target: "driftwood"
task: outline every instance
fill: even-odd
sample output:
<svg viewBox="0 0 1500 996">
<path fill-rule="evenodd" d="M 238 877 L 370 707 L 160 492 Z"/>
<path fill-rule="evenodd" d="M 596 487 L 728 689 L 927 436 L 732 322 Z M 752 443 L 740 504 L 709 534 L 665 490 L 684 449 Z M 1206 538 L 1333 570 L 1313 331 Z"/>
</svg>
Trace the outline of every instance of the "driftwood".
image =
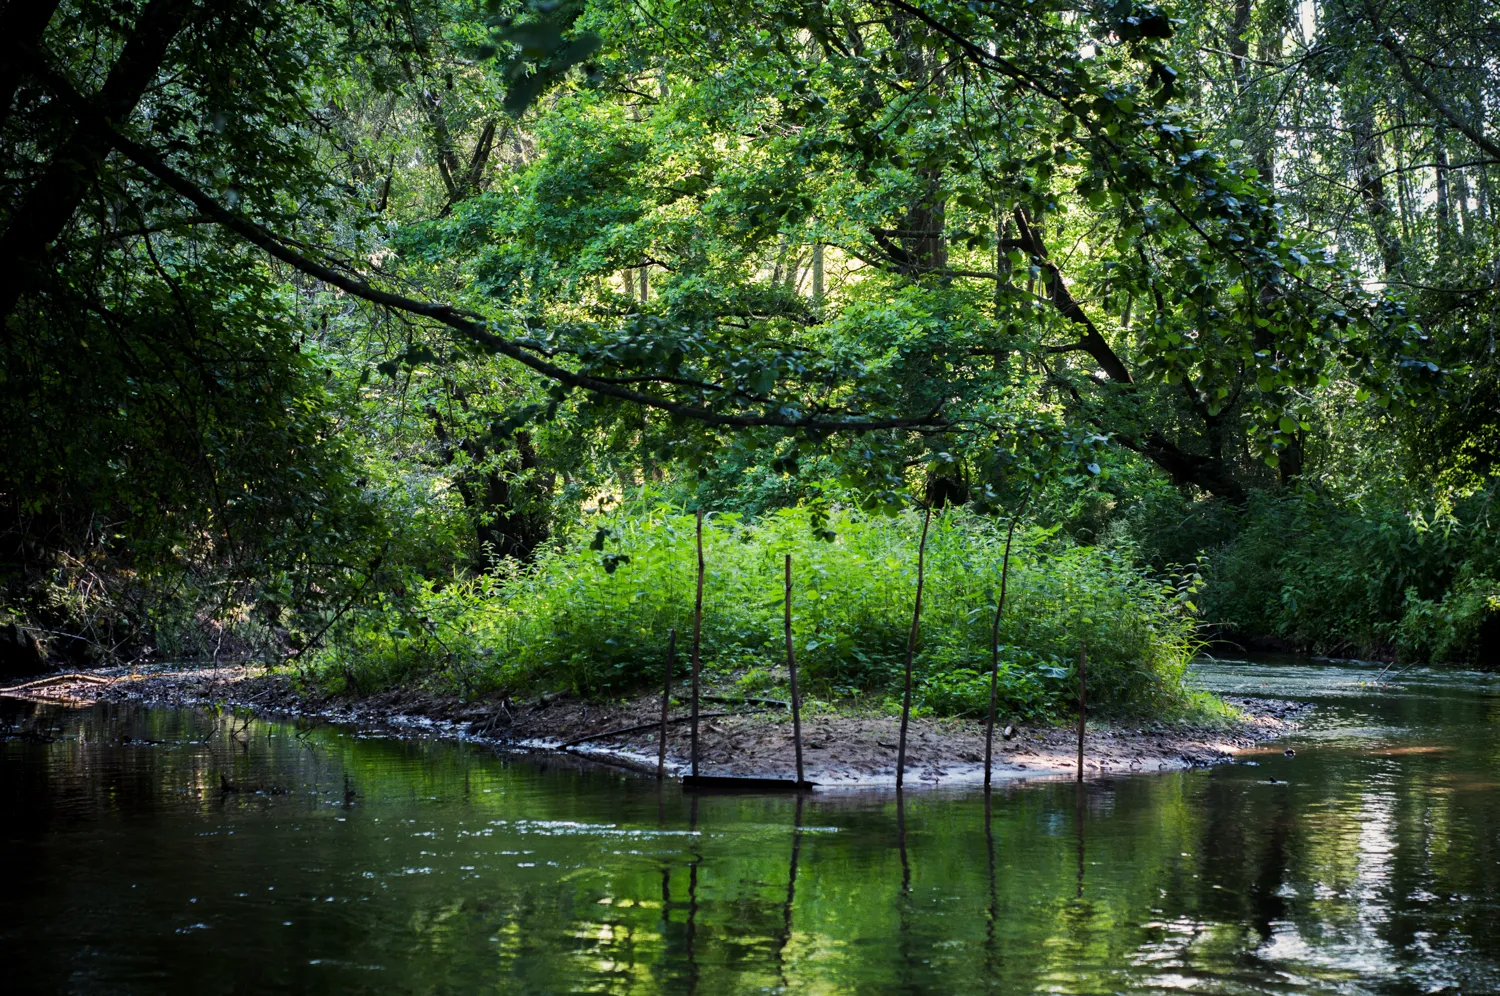
<svg viewBox="0 0 1500 996">
<path fill-rule="evenodd" d="M 800 714 L 797 675 L 793 644 L 792 611 L 792 575 L 791 554 L 785 554 L 784 591 L 784 624 L 788 671 L 789 675 L 795 756 L 796 779 L 799 784 L 805 783 L 800 720 Z"/>
<path fill-rule="evenodd" d="M 66 673 L 46 677 L 23 683 L 18 685 L 0 688 L 0 694 L 17 693 L 36 688 L 68 682 L 83 682 L 95 684 L 112 684 L 115 679 L 80 673 Z"/>
<path fill-rule="evenodd" d="M 923 591 L 925 563 L 925 551 L 932 511 L 931 501 L 926 508 L 918 554 L 917 579 L 914 608 L 905 664 L 903 700 L 898 745 L 898 754 L 896 770 L 896 787 L 899 791 L 903 787 L 906 749 L 911 706 L 913 662 L 919 630 Z"/>
<path fill-rule="evenodd" d="M 790 701 L 763 697 L 751 696 L 730 696 L 702 694 L 699 698 L 704 701 L 726 704 L 764 705 L 790 709 Z"/>
<path fill-rule="evenodd" d="M 663 721 L 657 721 L 585 735 L 560 744 L 557 749 L 565 749 L 591 740 L 659 729 Z M 748 715 L 765 710 L 751 710 L 742 712 L 724 711 L 701 713 L 695 718 L 702 719 L 716 718 L 728 716 Z M 696 717 L 686 716 L 665 720 L 669 723 L 690 722 Z"/>
<path fill-rule="evenodd" d="M 801 779 L 788 779 L 736 776 L 683 776 L 682 787 L 686 792 L 749 793 L 778 792 L 806 792 L 815 788 L 817 784 Z"/>
<path fill-rule="evenodd" d="M 697 576 L 694 609 L 693 640 L 691 660 L 691 716 L 690 763 L 692 776 L 699 773 L 699 713 L 701 687 L 700 682 L 702 609 L 705 573 L 705 565 L 702 540 L 703 512 L 701 508 L 696 513 L 696 532 Z"/>
<path fill-rule="evenodd" d="M 1086 713 L 1086 642 L 1081 640 L 1080 644 L 1078 705 L 1079 711 L 1077 737 L 1077 781 L 1081 783 L 1084 778 L 1084 760 Z"/>
</svg>

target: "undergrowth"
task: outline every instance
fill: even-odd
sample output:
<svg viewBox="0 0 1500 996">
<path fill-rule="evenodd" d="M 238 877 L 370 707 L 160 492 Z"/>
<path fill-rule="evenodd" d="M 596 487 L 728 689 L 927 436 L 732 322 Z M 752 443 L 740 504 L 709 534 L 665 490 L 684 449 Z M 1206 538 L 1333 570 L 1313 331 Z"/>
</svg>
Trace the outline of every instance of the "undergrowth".
<svg viewBox="0 0 1500 996">
<path fill-rule="evenodd" d="M 563 690 L 589 696 L 623 695 L 661 681 L 670 630 L 678 631 L 678 677 L 687 674 L 695 580 L 694 521 L 689 515 L 660 511 L 599 518 L 593 540 L 546 551 L 532 565 L 505 575 L 440 584 L 422 580 L 347 619 L 329 647 L 310 656 L 306 668 L 329 689 L 361 693 L 418 681 L 469 695 Z M 702 631 L 702 666 L 721 679 L 737 675 L 779 688 L 785 671 L 782 601 L 783 556 L 792 554 L 794 641 L 801 678 L 811 696 L 894 700 L 899 691 L 911 618 L 921 520 L 914 513 L 892 518 L 838 512 L 826 522 L 834 538 L 818 538 L 809 512 L 793 508 L 750 522 L 733 515 L 708 516 L 704 530 L 706 569 Z M 1078 546 L 1049 530 L 1021 529 L 1016 533 L 1006 609 L 1001 628 L 999 695 L 1006 715 L 1037 717 L 1067 712 L 1076 698 L 1079 643 L 1086 643 L 1090 706 L 1119 711 L 1158 709 L 1186 702 L 1180 679 L 1196 645 L 1186 595 L 1170 582 L 1149 577 L 1107 550 Z M 930 715 L 980 715 L 987 705 L 991 616 L 1000 579 L 1005 535 L 994 521 L 952 508 L 933 516 L 927 551 L 926 587 L 915 671 L 916 705 Z"/>
<path fill-rule="evenodd" d="M 1491 496 L 1483 493 L 1449 508 L 1435 508 L 1378 494 L 1362 500 L 1341 500 L 1309 489 L 1278 495 L 1258 494 L 1245 512 L 1239 534 L 1206 557 L 1205 620 L 1236 635 L 1251 638 L 1271 637 L 1315 652 L 1397 656 L 1400 660 L 1494 664 L 1500 627 L 1500 533 L 1490 523 Z"/>
</svg>

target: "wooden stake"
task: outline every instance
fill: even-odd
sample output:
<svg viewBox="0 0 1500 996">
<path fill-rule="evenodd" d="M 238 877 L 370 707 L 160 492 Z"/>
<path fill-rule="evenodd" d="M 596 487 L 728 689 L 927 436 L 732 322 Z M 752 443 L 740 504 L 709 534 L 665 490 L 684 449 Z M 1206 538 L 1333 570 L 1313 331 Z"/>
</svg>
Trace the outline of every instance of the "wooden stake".
<svg viewBox="0 0 1500 996">
<path fill-rule="evenodd" d="M 1080 640 L 1080 668 L 1078 736 L 1077 759 L 1077 781 L 1082 783 L 1084 775 L 1084 744 L 1086 717 L 1086 642 Z"/>
<path fill-rule="evenodd" d="M 702 539 L 703 513 L 701 509 L 696 512 L 697 580 L 694 613 L 694 624 L 692 658 L 691 721 L 691 774 L 696 777 L 699 773 L 699 712 L 701 633 L 702 607 L 705 571 Z"/>
<path fill-rule="evenodd" d="M 794 654 L 792 624 L 792 578 L 791 555 L 786 553 L 785 558 L 784 610 L 785 636 L 790 685 L 791 707 L 793 725 L 796 778 L 799 783 L 805 781 L 800 726 L 800 706 L 795 658 Z"/>
<path fill-rule="evenodd" d="M 657 775 L 658 780 L 663 780 L 666 748 L 670 692 L 675 656 L 676 631 L 674 627 L 670 632 L 666 664 L 666 670 L 661 705 L 661 723 L 660 727 Z"/>
<path fill-rule="evenodd" d="M 919 549 L 917 584 L 912 625 L 910 631 L 905 668 L 903 705 L 898 744 L 898 762 L 896 776 L 896 785 L 899 790 L 903 784 L 906 748 L 911 700 L 913 663 L 921 610 L 925 563 L 925 549 L 932 510 L 930 502 L 926 508 Z"/>
<path fill-rule="evenodd" d="M 1001 619 L 1006 598 L 1009 567 L 1013 537 L 1019 515 L 1012 517 L 1008 531 L 1003 560 L 1001 586 L 992 626 L 992 662 L 989 693 L 989 704 L 986 726 L 986 743 L 984 769 L 984 785 L 987 790 L 991 785 L 993 731 L 996 718 L 999 653 L 998 638 Z"/>
</svg>

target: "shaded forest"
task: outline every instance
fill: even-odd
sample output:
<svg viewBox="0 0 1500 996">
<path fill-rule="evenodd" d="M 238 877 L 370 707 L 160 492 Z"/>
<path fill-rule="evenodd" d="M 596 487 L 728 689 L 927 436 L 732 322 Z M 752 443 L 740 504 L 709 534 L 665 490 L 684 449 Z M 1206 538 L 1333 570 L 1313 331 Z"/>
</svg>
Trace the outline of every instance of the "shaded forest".
<svg viewBox="0 0 1500 996">
<path fill-rule="evenodd" d="M 815 688 L 829 694 L 886 693 L 905 649 L 912 547 L 926 509 L 940 522 L 937 596 L 918 666 L 927 709 L 960 714 L 975 708 L 1008 529 L 1019 536 L 1004 659 L 1012 709 L 1045 713 L 1058 703 L 1078 638 L 1097 648 L 1106 704 L 1161 702 L 1200 642 L 1490 666 L 1500 655 L 1500 530 L 1494 520 L 1500 400 L 1494 312 L 1500 281 L 1500 80 L 1494 68 L 1500 9 L 1485 1 L 1233 0 L 1201 4 L 901 0 L 489 3 L 455 0 L 312 0 L 304 3 L 10 0 L 0 10 L 0 440 L 0 655 L 7 674 L 121 661 L 248 658 L 296 665 L 311 681 L 358 690 L 433 681 L 468 695 L 504 687 L 609 692 L 655 677 L 667 632 L 691 607 L 691 514 L 714 522 L 712 666 L 744 676 L 775 665 L 780 581 L 769 560 L 791 552 L 809 573 L 797 620 Z"/>
</svg>

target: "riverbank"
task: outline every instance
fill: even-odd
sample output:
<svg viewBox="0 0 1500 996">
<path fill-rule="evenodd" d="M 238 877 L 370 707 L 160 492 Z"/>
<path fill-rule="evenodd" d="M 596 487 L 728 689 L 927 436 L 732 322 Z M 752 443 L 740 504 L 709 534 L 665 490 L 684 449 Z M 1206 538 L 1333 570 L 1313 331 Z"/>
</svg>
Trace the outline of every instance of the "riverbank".
<svg viewBox="0 0 1500 996">
<path fill-rule="evenodd" d="M 389 733 L 479 741 L 508 749 L 569 754 L 654 774 L 661 700 L 652 694 L 608 703 L 547 696 L 528 701 L 496 700 L 475 703 L 403 689 L 360 698 L 307 696 L 297 689 L 291 675 L 241 666 L 208 668 L 160 667 L 133 673 L 105 670 L 9 693 L 81 706 L 102 702 L 197 708 L 209 707 L 350 724 Z M 1306 704 L 1248 697 L 1227 699 L 1242 712 L 1240 718 L 1213 723 L 1089 723 L 1084 745 L 1086 774 L 1092 777 L 1212 765 L 1294 731 Z M 787 709 L 770 699 L 744 698 L 710 689 L 715 700 L 702 703 L 700 719 L 700 770 L 706 774 L 791 778 L 795 771 L 792 725 Z M 894 785 L 898 734 L 896 718 L 888 715 L 820 705 L 803 711 L 804 771 L 808 779 L 826 787 L 877 787 Z M 909 785 L 963 785 L 983 780 L 984 723 L 967 719 L 914 718 L 908 735 L 906 780 Z M 1075 728 L 1032 724 L 996 731 L 994 777 L 1006 779 L 1054 777 L 1075 772 L 1077 743 Z M 687 706 L 674 702 L 667 741 L 667 771 L 684 774 L 691 755 Z"/>
</svg>

